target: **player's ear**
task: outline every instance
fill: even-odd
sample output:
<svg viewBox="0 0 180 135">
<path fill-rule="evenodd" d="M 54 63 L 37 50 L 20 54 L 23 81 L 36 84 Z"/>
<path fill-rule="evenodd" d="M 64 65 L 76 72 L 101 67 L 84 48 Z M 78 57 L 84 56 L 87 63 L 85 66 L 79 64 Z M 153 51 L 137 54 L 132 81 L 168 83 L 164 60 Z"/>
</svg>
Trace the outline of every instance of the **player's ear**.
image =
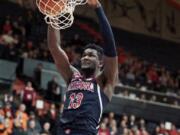
<svg viewBox="0 0 180 135">
<path fill-rule="evenodd" d="M 104 64 L 103 60 L 100 60 L 99 63 L 99 68 L 102 69 L 104 65 Z"/>
</svg>

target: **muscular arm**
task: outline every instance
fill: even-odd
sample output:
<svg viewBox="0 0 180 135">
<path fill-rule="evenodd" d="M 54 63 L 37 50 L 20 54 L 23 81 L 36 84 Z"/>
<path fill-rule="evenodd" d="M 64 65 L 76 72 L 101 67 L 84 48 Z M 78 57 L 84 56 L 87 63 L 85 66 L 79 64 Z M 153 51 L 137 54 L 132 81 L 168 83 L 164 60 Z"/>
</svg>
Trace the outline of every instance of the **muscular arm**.
<svg viewBox="0 0 180 135">
<path fill-rule="evenodd" d="M 68 84 L 68 81 L 69 83 L 71 77 L 72 77 L 73 72 L 69 61 L 67 56 L 65 52 L 61 47 L 60 44 L 61 44 L 60 39 L 60 31 L 56 30 L 50 26 L 48 26 L 48 33 L 47 37 L 48 41 L 48 46 L 52 56 L 54 60 L 58 70 L 64 79 L 67 84 Z"/>
<path fill-rule="evenodd" d="M 104 41 L 103 47 L 105 55 L 104 62 L 104 70 L 102 76 L 102 80 L 105 82 L 104 87 L 104 91 L 107 96 L 111 99 L 115 83 L 117 78 L 118 70 L 118 63 L 116 49 L 115 42 L 111 27 L 100 4 L 99 4 L 96 9 L 96 13 L 98 17 L 100 25 L 101 31 Z"/>
</svg>

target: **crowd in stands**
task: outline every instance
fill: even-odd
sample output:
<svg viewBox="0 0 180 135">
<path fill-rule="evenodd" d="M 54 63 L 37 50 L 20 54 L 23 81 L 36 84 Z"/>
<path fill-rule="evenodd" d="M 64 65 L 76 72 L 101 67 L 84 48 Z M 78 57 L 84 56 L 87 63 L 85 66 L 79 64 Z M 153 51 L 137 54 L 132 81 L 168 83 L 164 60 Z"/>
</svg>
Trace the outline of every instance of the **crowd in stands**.
<svg viewBox="0 0 180 135">
<path fill-rule="evenodd" d="M 56 105 L 53 103 L 48 103 L 46 104 L 44 100 L 37 102 L 38 94 L 33 86 L 31 82 L 27 82 L 27 86 L 23 89 L 13 95 L 5 95 L 4 100 L 0 106 L 0 135 L 10 135 L 8 134 L 17 135 L 55 135 L 55 122 L 58 115 L 61 114 L 63 105 Z M 39 26 L 39 22 L 32 11 L 28 10 L 25 16 L 11 16 L 9 15 L 2 19 L 5 21 L 0 23 L 0 58 L 6 59 L 18 62 L 22 58 L 30 58 L 44 61 L 53 62 L 52 58 L 48 49 L 45 37 L 34 37 L 33 34 L 39 35 L 37 33 L 33 33 L 31 28 L 35 25 Z M 119 56 L 119 84 L 136 87 L 142 90 L 152 90 L 168 94 L 176 97 L 180 97 L 180 71 L 171 71 L 155 63 L 150 63 L 135 56 L 125 51 L 121 48 L 117 48 Z M 129 116 L 125 115 L 121 116 L 115 116 L 115 114 L 111 112 L 103 117 L 99 131 L 99 135 L 178 135 L 180 134 L 173 123 L 164 123 L 166 122 L 156 123 L 147 121 L 142 118 L 137 118 L 133 115 Z M 62 45 L 68 55 L 71 64 L 78 68 L 80 65 L 80 58 L 82 49 L 85 43 L 79 36 L 78 33 L 72 36 L 71 41 L 66 41 L 62 34 Z M 55 82 L 55 77 L 48 85 L 47 96 L 48 98 L 58 100 L 60 97 L 60 88 Z M 39 68 L 34 75 L 38 75 L 34 78 L 39 83 Z M 178 101 L 176 105 L 179 105 Z"/>
<path fill-rule="evenodd" d="M 111 112 L 105 116 L 104 117 L 102 120 L 99 131 L 99 135 L 179 135 L 180 133 L 174 124 L 173 124 L 169 122 L 165 122 L 155 123 L 147 121 L 142 118 L 138 118 L 134 115 L 133 114 L 129 116 L 125 114 L 124 114 L 120 116 L 114 116 L 116 115 L 112 112 Z"/>
<path fill-rule="evenodd" d="M 168 93 L 180 96 L 180 70 L 175 71 L 171 71 L 166 69 L 166 68 L 155 63 L 150 63 L 124 51 L 122 48 L 118 48 L 119 56 L 119 74 L 120 82 L 126 85 L 134 86 L 136 87 L 140 87 L 144 89 L 148 89 L 160 92 Z M 39 59 L 39 60 L 52 62 L 52 58 L 48 49 L 47 45 L 46 38 L 39 40 L 34 40 L 30 39 L 31 31 L 32 30 L 28 30 L 32 27 L 33 21 L 35 24 L 35 18 L 33 18 L 33 14 L 30 10 L 27 13 L 27 19 L 23 21 L 23 17 L 19 17 L 15 19 L 11 16 L 7 16 L 2 24 L 2 30 L 0 36 L 0 57 L 13 60 L 17 60 L 20 58 L 26 58 Z M 81 53 L 83 47 L 85 42 L 77 34 L 71 37 L 71 41 L 66 41 L 62 39 L 62 45 L 66 51 L 69 57 L 71 64 L 78 67 L 79 65 L 79 60 Z"/>
<path fill-rule="evenodd" d="M 63 105 L 58 106 L 53 103 L 44 104 L 44 107 L 39 107 L 42 105 L 36 105 L 32 103 L 31 110 L 32 111 L 28 110 L 28 107 L 22 99 L 16 95 L 9 94 L 5 94 L 3 99 L 0 103 L 0 134 L 3 135 L 56 135 L 57 122 L 57 118 L 61 116 Z M 159 123 L 146 120 L 144 118 L 138 117 L 134 115 L 128 115 L 124 114 L 120 115 L 116 115 L 112 112 L 108 113 L 105 113 L 102 118 L 98 132 L 99 135 L 179 135 L 180 131 L 172 122 L 164 121 Z"/>
<path fill-rule="evenodd" d="M 155 63 L 151 63 L 145 60 L 143 60 L 131 54 L 127 53 L 121 49 L 120 48 L 119 65 L 119 77 L 122 83 L 127 85 L 134 86 L 139 88 L 141 87 L 146 90 L 149 89 L 149 90 L 153 90 L 159 92 L 167 93 L 171 93 L 175 95 L 180 96 L 180 70 L 174 71 L 167 70 L 166 68 Z"/>
<path fill-rule="evenodd" d="M 15 17 L 10 16 L 6 16 L 4 19 L 5 21 L 1 23 L 0 42 L 1 49 L 0 54 L 1 58 L 10 59 L 16 61 L 19 59 L 17 58 L 31 58 L 36 59 L 47 60 L 51 61 L 50 58 L 51 60 L 50 54 L 46 45 L 43 41 L 34 43 L 36 42 L 32 38 L 34 37 L 31 37 L 31 31 L 33 23 L 35 20 L 34 19 L 31 11 L 28 11 L 26 17 L 26 19 L 23 19 L 23 16 Z"/>
<path fill-rule="evenodd" d="M 56 135 L 56 126 L 55 124 L 57 119 L 61 113 L 62 111 L 62 107 L 60 107 L 60 109 L 54 104 L 53 103 L 45 105 L 45 103 L 41 108 L 34 104 L 30 104 L 31 94 L 29 93 L 21 97 L 27 98 L 28 102 L 22 98 L 18 97 L 17 95 L 9 94 L 5 94 L 4 98 L 5 99 L 0 102 L 0 134 L 3 135 Z M 28 88 L 32 88 L 29 81 Z M 33 91 L 32 89 L 28 91 Z M 27 89 L 27 87 L 24 88 Z"/>
</svg>

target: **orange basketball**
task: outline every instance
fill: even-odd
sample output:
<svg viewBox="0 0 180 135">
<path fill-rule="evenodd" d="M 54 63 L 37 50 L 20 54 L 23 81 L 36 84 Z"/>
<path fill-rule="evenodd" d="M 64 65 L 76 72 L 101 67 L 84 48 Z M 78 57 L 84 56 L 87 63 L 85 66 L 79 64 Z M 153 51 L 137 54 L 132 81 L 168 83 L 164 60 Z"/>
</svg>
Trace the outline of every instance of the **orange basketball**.
<svg viewBox="0 0 180 135">
<path fill-rule="evenodd" d="M 63 11 L 66 5 L 66 0 L 37 0 L 37 5 L 39 9 L 42 13 L 46 15 L 55 16 L 61 13 L 62 9 Z"/>
</svg>

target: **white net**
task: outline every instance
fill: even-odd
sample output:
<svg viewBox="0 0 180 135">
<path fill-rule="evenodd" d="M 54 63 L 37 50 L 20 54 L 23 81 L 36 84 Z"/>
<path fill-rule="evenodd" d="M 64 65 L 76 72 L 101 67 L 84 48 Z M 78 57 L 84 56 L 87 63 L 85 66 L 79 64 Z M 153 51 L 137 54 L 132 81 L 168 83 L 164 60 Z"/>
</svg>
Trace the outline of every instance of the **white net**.
<svg viewBox="0 0 180 135">
<path fill-rule="evenodd" d="M 74 19 L 73 14 L 69 13 L 64 13 L 60 14 L 60 15 L 56 17 L 48 16 L 46 14 L 45 21 L 46 23 L 51 25 L 53 28 L 58 29 L 64 29 L 70 27 L 72 24 Z"/>
<path fill-rule="evenodd" d="M 76 0 L 76 5 L 81 5 L 86 4 L 87 0 Z"/>
<path fill-rule="evenodd" d="M 45 15 L 45 21 L 46 23 L 51 25 L 53 28 L 58 29 L 64 29 L 69 27 L 73 24 L 74 18 L 73 13 L 77 5 L 81 5 L 86 4 L 87 0 L 36 0 L 37 8 L 38 6 L 39 11 Z"/>
</svg>

